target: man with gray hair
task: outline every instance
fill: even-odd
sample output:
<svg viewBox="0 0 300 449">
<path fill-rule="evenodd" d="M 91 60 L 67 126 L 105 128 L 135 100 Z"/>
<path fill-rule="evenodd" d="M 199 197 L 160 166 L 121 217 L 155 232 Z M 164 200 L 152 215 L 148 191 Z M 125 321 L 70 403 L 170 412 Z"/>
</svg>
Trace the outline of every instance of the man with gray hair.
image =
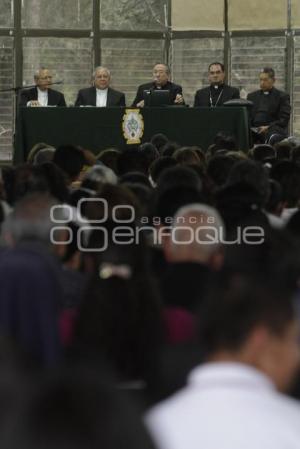
<svg viewBox="0 0 300 449">
<path fill-rule="evenodd" d="M 164 243 L 164 250 L 167 260 L 174 262 L 194 262 L 208 265 L 211 269 L 216 269 L 220 268 L 223 258 L 222 243 L 225 239 L 225 226 L 217 210 L 205 204 L 196 203 L 187 205 L 179 209 L 174 218 L 170 236 Z"/>
<path fill-rule="evenodd" d="M 74 106 L 89 106 L 106 107 L 117 106 L 124 107 L 126 106 L 125 99 L 125 93 L 115 90 L 110 87 L 111 75 L 109 69 L 105 67 L 100 66 L 95 68 L 92 78 L 92 87 L 81 89 L 78 93 L 76 101 Z"/>
<path fill-rule="evenodd" d="M 20 99 L 20 106 L 42 107 L 45 106 L 56 106 L 65 107 L 66 105 L 65 99 L 62 93 L 52 89 L 49 87 L 53 84 L 51 71 L 45 67 L 42 67 L 36 71 L 34 75 L 34 81 L 37 86 L 29 89 L 25 89 L 21 92 Z"/>
<path fill-rule="evenodd" d="M 153 81 L 139 86 L 137 92 L 135 99 L 133 101 L 132 106 L 140 108 L 145 106 L 145 95 L 149 92 L 160 90 L 168 90 L 170 93 L 170 100 L 171 104 L 182 105 L 184 104 L 184 99 L 182 93 L 182 87 L 170 81 L 171 76 L 170 69 L 166 64 L 161 63 L 157 63 L 153 68 Z"/>
</svg>

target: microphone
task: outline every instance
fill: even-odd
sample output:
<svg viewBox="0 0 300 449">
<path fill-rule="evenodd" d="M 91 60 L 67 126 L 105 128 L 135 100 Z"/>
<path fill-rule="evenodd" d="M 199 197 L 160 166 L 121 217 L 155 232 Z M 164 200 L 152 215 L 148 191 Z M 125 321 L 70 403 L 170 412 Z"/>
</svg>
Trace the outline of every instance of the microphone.
<svg viewBox="0 0 300 449">
<path fill-rule="evenodd" d="M 49 85 L 59 85 L 64 83 L 64 81 L 63 80 L 59 80 L 59 81 L 49 83 Z"/>
</svg>

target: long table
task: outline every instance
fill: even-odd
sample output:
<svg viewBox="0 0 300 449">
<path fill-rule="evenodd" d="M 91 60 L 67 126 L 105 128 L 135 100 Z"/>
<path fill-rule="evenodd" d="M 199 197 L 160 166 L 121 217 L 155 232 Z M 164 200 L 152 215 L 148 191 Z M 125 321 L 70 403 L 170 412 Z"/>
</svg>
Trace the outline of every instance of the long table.
<svg viewBox="0 0 300 449">
<path fill-rule="evenodd" d="M 102 149 L 114 147 L 122 149 L 128 147 L 127 143 L 123 134 L 123 121 L 126 108 L 107 108 L 85 107 L 77 108 L 73 107 L 63 108 L 26 108 L 19 108 L 17 121 L 15 142 L 14 163 L 18 164 L 25 161 L 31 148 L 38 142 L 44 142 L 55 147 L 62 144 L 71 144 L 78 145 L 91 150 L 96 154 Z M 249 130 L 247 109 L 243 107 L 194 108 L 180 107 L 164 107 L 160 108 L 144 108 L 139 110 L 143 120 L 144 129 L 141 142 L 149 141 L 152 135 L 161 132 L 167 135 L 170 140 L 175 141 L 182 145 L 197 145 L 206 150 L 213 140 L 218 131 L 222 131 L 227 134 L 234 135 L 240 149 L 245 150 L 249 149 Z"/>
</svg>

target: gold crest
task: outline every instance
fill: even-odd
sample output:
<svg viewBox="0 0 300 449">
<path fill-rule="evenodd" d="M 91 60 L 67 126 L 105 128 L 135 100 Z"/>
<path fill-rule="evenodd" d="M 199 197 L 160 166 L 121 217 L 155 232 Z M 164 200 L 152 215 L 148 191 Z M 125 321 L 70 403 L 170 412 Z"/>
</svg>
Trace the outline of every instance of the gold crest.
<svg viewBox="0 0 300 449">
<path fill-rule="evenodd" d="M 126 109 L 123 119 L 122 127 L 123 131 L 123 135 L 128 144 L 137 144 L 141 143 L 141 139 L 143 135 L 144 131 L 144 121 L 139 109 Z"/>
</svg>

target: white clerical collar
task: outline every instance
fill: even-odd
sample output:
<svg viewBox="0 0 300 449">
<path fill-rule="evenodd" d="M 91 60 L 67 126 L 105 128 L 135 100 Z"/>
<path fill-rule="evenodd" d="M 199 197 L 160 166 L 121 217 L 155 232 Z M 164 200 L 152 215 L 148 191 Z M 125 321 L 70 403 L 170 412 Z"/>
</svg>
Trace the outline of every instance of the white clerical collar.
<svg viewBox="0 0 300 449">
<path fill-rule="evenodd" d="M 96 106 L 99 107 L 105 107 L 107 104 L 107 100 L 108 88 L 104 89 L 100 89 L 96 88 Z"/>
<path fill-rule="evenodd" d="M 47 106 L 48 104 L 48 90 L 43 91 L 38 87 L 37 86 L 38 97 L 37 99 L 41 106 Z"/>
<path fill-rule="evenodd" d="M 98 94 L 106 94 L 108 90 L 108 89 L 109 88 L 101 89 L 96 88 L 97 95 Z"/>
<path fill-rule="evenodd" d="M 42 90 L 38 87 L 37 86 L 38 95 L 44 96 L 48 96 L 48 90 Z"/>
</svg>

